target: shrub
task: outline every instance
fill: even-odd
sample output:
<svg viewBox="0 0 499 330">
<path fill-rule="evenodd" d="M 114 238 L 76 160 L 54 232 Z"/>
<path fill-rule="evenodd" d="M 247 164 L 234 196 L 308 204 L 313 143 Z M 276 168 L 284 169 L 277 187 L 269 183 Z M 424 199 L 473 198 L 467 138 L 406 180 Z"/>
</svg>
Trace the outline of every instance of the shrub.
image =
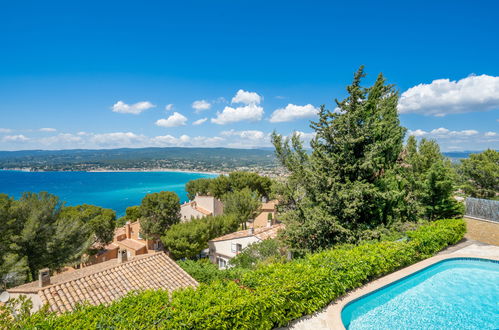
<svg viewBox="0 0 499 330">
<path fill-rule="evenodd" d="M 208 241 L 214 238 L 237 230 L 239 223 L 236 215 L 227 214 L 216 216 L 210 216 L 198 219 L 193 219 L 187 222 L 178 223 L 170 227 L 161 238 L 165 247 L 171 254 L 174 259 L 193 258 L 200 254 L 202 250 L 208 247 Z"/>
<path fill-rule="evenodd" d="M 242 273 L 237 281 L 215 280 L 208 284 L 201 284 L 195 289 L 190 288 L 176 291 L 169 295 L 163 291 L 148 291 L 140 293 L 133 293 L 107 307 L 101 306 L 84 306 L 71 313 L 64 314 L 60 316 L 41 312 L 7 325 L 12 328 L 157 328 L 177 329 L 181 328 L 200 329 L 267 329 L 285 325 L 292 320 L 314 312 L 343 295 L 349 290 L 356 288 L 376 278 L 421 260 L 437 252 L 446 246 L 458 242 L 464 236 L 465 226 L 462 219 L 437 221 L 421 227 L 409 234 L 410 239 L 406 241 L 396 241 L 370 242 L 359 245 L 343 245 L 282 264 L 276 263 L 260 267 L 255 270 Z"/>
</svg>

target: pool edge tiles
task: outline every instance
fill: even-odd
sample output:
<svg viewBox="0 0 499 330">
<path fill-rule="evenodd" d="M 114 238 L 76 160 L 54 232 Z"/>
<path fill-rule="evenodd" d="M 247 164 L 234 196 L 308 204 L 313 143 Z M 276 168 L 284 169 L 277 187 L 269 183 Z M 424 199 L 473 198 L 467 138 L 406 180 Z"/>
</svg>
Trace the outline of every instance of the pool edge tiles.
<svg viewBox="0 0 499 330">
<path fill-rule="evenodd" d="M 350 292 L 346 295 L 332 303 L 328 308 L 326 312 L 326 322 L 329 329 L 346 329 L 342 321 L 342 310 L 349 304 L 384 287 L 388 286 L 439 262 L 450 259 L 468 259 L 480 259 L 484 261 L 499 261 L 499 255 L 489 256 L 485 257 L 480 255 L 461 254 L 457 254 L 440 255 L 429 258 L 378 279 L 371 282 L 357 289 Z"/>
</svg>

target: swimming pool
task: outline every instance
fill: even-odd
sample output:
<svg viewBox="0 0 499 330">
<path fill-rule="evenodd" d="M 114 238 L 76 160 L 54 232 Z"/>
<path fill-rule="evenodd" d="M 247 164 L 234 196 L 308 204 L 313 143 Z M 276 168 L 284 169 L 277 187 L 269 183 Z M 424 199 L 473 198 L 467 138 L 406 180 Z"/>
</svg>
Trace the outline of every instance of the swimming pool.
<svg viewBox="0 0 499 330">
<path fill-rule="evenodd" d="M 344 326 L 348 329 L 499 329 L 499 262 L 491 260 L 474 258 L 454 258 L 441 261 L 357 299 L 346 305 L 341 312 L 341 316 Z"/>
</svg>

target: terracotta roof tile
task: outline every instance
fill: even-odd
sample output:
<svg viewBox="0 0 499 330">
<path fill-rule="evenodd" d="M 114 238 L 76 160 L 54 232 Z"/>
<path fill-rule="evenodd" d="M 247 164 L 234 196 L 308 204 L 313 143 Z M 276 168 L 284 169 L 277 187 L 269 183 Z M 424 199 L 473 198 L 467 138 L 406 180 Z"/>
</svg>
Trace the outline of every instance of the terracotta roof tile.
<svg viewBox="0 0 499 330">
<path fill-rule="evenodd" d="M 146 244 L 137 240 L 133 239 L 125 239 L 120 241 L 114 242 L 114 244 L 120 246 L 131 249 L 136 251 L 146 247 Z"/>
<path fill-rule="evenodd" d="M 59 313 L 70 311 L 79 303 L 87 302 L 93 305 L 107 304 L 133 290 L 158 289 L 164 289 L 170 291 L 180 288 L 191 286 L 197 286 L 197 282 L 184 271 L 171 259 L 164 252 L 140 256 L 119 265 L 115 259 L 99 264 L 74 271 L 68 277 L 66 274 L 56 275 L 51 278 L 52 285 L 44 288 L 39 288 L 36 282 L 10 289 L 9 292 L 38 293 L 42 302 L 48 304 L 51 311 Z"/>
<path fill-rule="evenodd" d="M 214 242 L 234 239 L 247 237 L 254 236 L 262 240 L 270 238 L 276 238 L 278 231 L 284 228 L 284 224 L 278 224 L 268 227 L 255 228 L 252 234 L 250 229 L 243 230 L 225 235 L 211 240 L 211 242 Z"/>
</svg>

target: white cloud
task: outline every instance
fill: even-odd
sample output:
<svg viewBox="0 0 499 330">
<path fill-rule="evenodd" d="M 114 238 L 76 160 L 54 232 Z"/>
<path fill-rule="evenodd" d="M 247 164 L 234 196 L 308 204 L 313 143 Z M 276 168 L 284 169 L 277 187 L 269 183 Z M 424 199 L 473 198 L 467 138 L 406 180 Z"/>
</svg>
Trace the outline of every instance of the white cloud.
<svg viewBox="0 0 499 330">
<path fill-rule="evenodd" d="M 308 118 L 316 116 L 319 110 L 313 106 L 314 105 L 309 104 L 302 106 L 292 104 L 288 104 L 285 108 L 281 108 L 274 111 L 271 116 L 270 122 L 287 122 L 292 121 L 298 119 Z"/>
<path fill-rule="evenodd" d="M 441 127 L 436 129 L 431 130 L 428 134 L 431 136 L 442 138 L 446 138 L 464 136 L 468 136 L 477 135 L 479 132 L 475 130 L 470 130 L 452 131 L 446 128 Z"/>
<path fill-rule="evenodd" d="M 165 107 L 166 112 L 167 111 L 169 111 L 173 110 L 174 106 L 174 104 L 167 104 Z"/>
<path fill-rule="evenodd" d="M 113 147 L 122 147 L 129 146 L 142 145 L 147 139 L 145 136 L 136 134 L 131 132 L 112 132 L 114 133 L 93 134 L 90 138 L 90 142 L 94 143 L 100 146 Z"/>
<path fill-rule="evenodd" d="M 2 128 L 0 128 L 0 133 L 9 133 L 13 131 L 12 129 Z"/>
<path fill-rule="evenodd" d="M 235 108 L 228 106 L 225 107 L 222 112 L 217 112 L 217 117 L 211 119 L 211 122 L 221 125 L 242 121 L 248 120 L 249 121 L 257 121 L 261 120 L 264 112 L 262 107 L 255 104 L 251 104 Z"/>
<path fill-rule="evenodd" d="M 428 134 L 429 133 L 425 131 L 420 129 L 418 129 L 413 131 L 411 130 L 408 131 L 408 135 L 413 136 L 419 137 L 424 136 Z"/>
<path fill-rule="evenodd" d="M 309 144 L 312 139 L 315 138 L 316 134 L 316 132 L 312 132 L 308 133 L 300 131 L 296 131 L 295 133 L 297 133 L 302 140 L 307 144 L 307 143 Z"/>
<path fill-rule="evenodd" d="M 476 130 L 471 129 L 459 130 L 452 130 L 442 127 L 427 131 L 421 129 L 413 130 L 409 130 L 407 134 L 415 136 L 418 138 L 427 138 L 436 140 L 439 144 L 442 151 L 457 150 L 472 150 L 474 151 L 483 150 L 487 148 L 498 149 L 499 147 L 499 134 L 492 132 L 481 133 Z"/>
<path fill-rule="evenodd" d="M 58 131 L 54 128 L 40 128 L 39 131 L 42 132 L 55 132 Z"/>
<path fill-rule="evenodd" d="M 84 141 L 81 135 L 75 135 L 68 133 L 61 133 L 59 134 L 54 136 L 46 137 L 39 139 L 39 141 L 42 145 L 46 146 L 50 146 L 54 145 L 70 147 L 74 148 L 80 145 Z"/>
<path fill-rule="evenodd" d="M 207 121 L 209 119 L 207 118 L 203 118 L 199 119 L 193 122 L 192 125 L 200 125 Z"/>
<path fill-rule="evenodd" d="M 250 92 L 240 89 L 232 99 L 232 103 L 240 103 L 249 105 L 250 104 L 260 104 L 261 100 L 261 96 L 254 92 Z"/>
<path fill-rule="evenodd" d="M 435 116 L 443 116 L 451 114 L 486 111 L 494 109 L 499 109 L 499 77 L 484 75 L 480 76 L 470 76 L 457 81 L 451 81 L 448 79 L 441 79 L 435 80 L 430 84 L 420 84 L 409 89 L 402 94 L 398 105 L 399 113 L 412 113 Z"/>
<path fill-rule="evenodd" d="M 173 127 L 182 126 L 186 124 L 187 120 L 187 118 L 181 114 L 177 112 L 174 112 L 173 114 L 166 119 L 160 119 L 156 121 L 156 125 L 158 126 L 165 127 Z"/>
<path fill-rule="evenodd" d="M 113 112 L 130 114 L 139 114 L 148 109 L 155 107 L 156 106 L 151 103 L 147 101 L 145 101 L 139 102 L 131 105 L 127 104 L 122 101 L 118 101 L 112 106 L 112 110 Z"/>
<path fill-rule="evenodd" d="M 252 130 L 236 131 L 232 129 L 228 131 L 224 131 L 220 133 L 223 136 L 236 136 L 244 139 L 256 141 L 254 140 L 263 140 L 268 137 L 268 135 L 261 131 L 257 130 Z"/>
<path fill-rule="evenodd" d="M 211 104 L 205 100 L 197 100 L 192 103 L 192 108 L 196 110 L 196 113 L 198 113 L 202 111 L 207 110 L 211 108 Z"/>
<path fill-rule="evenodd" d="M 21 134 L 19 135 L 12 135 L 3 137 L 2 140 L 4 142 L 25 142 L 29 140 L 29 138 Z"/>
<path fill-rule="evenodd" d="M 160 146 L 184 146 L 189 142 L 191 138 L 187 135 L 183 135 L 178 138 L 175 137 L 171 135 L 165 135 L 163 136 L 157 136 L 151 139 L 152 142 Z"/>
</svg>

